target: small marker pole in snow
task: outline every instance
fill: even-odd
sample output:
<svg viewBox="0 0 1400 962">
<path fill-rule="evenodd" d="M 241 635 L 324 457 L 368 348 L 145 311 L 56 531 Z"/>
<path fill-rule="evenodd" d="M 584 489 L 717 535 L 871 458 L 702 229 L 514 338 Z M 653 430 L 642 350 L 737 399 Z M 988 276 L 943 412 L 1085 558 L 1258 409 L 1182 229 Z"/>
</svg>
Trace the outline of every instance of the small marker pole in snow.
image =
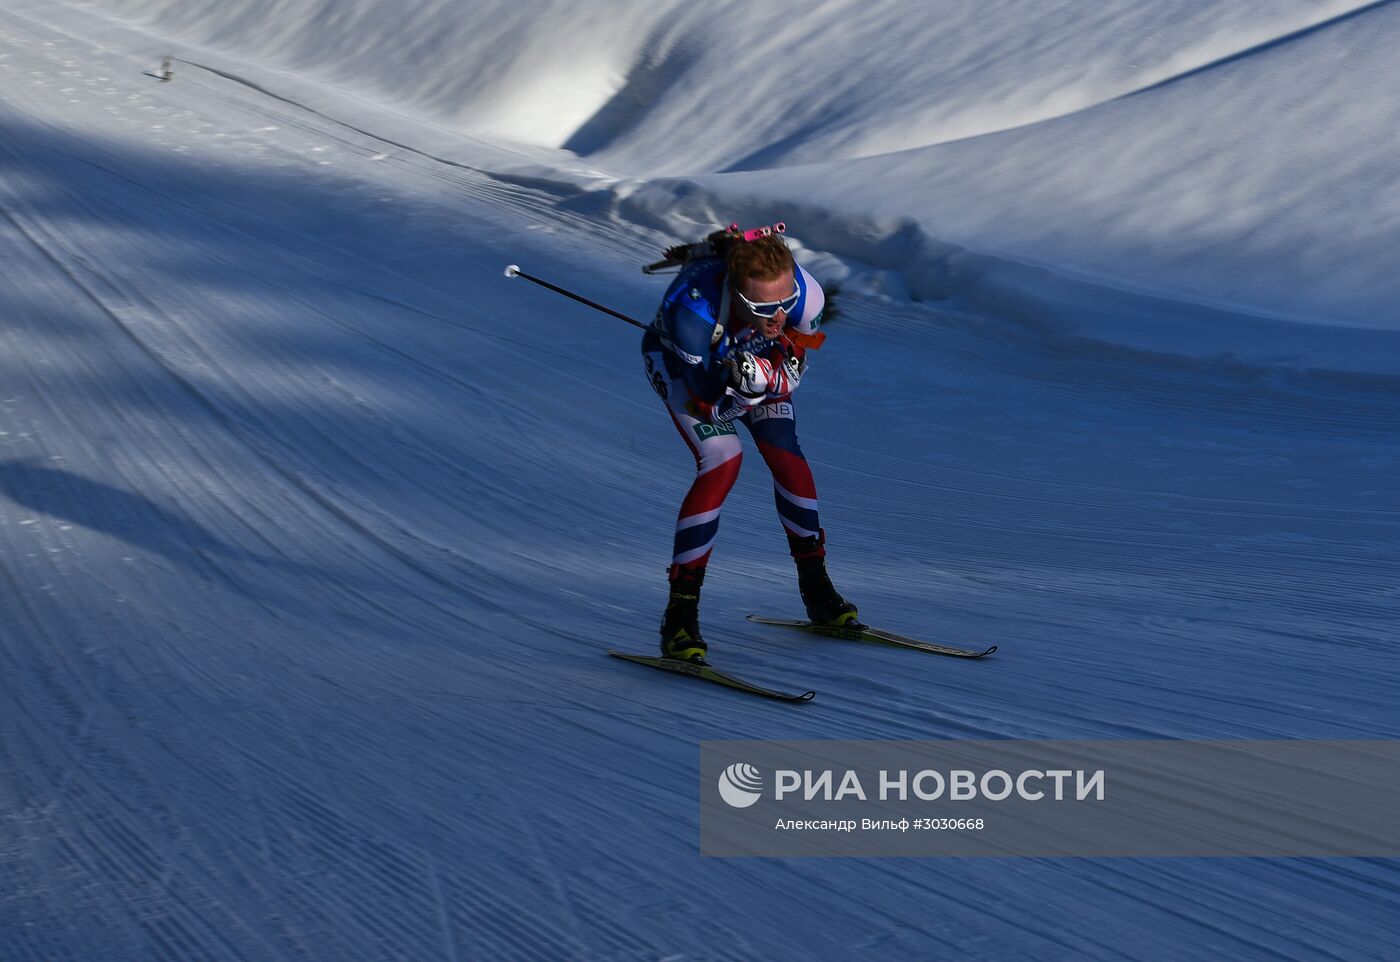
<svg viewBox="0 0 1400 962">
<path fill-rule="evenodd" d="M 521 277 L 541 286 L 644 330 L 649 329 L 648 326 L 628 316 L 613 310 L 521 270 L 518 265 L 507 265 L 503 275 L 508 278 Z"/>
<path fill-rule="evenodd" d="M 160 70 L 159 79 L 163 82 L 167 82 L 173 79 L 173 57 L 168 55 L 163 58 Z"/>
</svg>

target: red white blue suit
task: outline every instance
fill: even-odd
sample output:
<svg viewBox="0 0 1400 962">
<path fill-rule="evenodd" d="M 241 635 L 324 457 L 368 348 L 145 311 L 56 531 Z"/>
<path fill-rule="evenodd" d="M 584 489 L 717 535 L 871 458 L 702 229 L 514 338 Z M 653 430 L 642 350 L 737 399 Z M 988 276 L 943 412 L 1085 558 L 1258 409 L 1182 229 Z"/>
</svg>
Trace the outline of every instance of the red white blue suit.
<svg viewBox="0 0 1400 962">
<path fill-rule="evenodd" d="M 722 506 L 737 477 L 744 451 L 734 425 L 741 422 L 751 435 L 772 476 L 777 511 L 795 557 L 821 555 L 817 492 L 811 471 L 798 443 L 793 393 L 807 364 L 803 350 L 784 336 L 772 341 L 750 328 L 745 310 L 731 311 L 732 297 L 722 259 L 708 258 L 687 264 L 669 287 L 641 346 L 648 377 L 696 461 L 696 476 L 680 507 L 674 538 L 673 567 L 697 568 L 706 566 L 716 540 Z M 819 325 L 826 298 L 818 282 L 798 265 L 794 271 L 799 297 L 784 328 L 812 334 Z M 741 350 L 756 356 L 769 374 L 768 393 L 756 398 L 739 395 L 729 388 L 724 359 Z"/>
</svg>

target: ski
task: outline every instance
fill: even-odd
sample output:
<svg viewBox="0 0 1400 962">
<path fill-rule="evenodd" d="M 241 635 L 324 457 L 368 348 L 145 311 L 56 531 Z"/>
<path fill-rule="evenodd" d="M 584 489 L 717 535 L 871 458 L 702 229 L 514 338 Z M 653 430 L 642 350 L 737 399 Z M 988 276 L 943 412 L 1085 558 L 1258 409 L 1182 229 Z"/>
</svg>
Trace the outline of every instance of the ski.
<svg viewBox="0 0 1400 962">
<path fill-rule="evenodd" d="M 773 618 L 750 614 L 748 620 L 755 623 L 793 628 L 836 639 L 886 645 L 923 651 L 935 654 L 972 659 L 981 658 L 996 651 L 996 644 L 981 650 L 963 648 L 921 641 L 872 627 L 861 625 L 842 627 L 831 627 L 813 624 L 804 620 Z"/>
<path fill-rule="evenodd" d="M 711 665 L 661 657 L 627 653 L 608 648 L 608 655 L 642 665 L 715 683 L 743 692 L 786 702 L 806 702 L 815 697 L 816 692 L 810 690 L 800 693 L 784 692 L 751 683 L 716 669 Z"/>
</svg>

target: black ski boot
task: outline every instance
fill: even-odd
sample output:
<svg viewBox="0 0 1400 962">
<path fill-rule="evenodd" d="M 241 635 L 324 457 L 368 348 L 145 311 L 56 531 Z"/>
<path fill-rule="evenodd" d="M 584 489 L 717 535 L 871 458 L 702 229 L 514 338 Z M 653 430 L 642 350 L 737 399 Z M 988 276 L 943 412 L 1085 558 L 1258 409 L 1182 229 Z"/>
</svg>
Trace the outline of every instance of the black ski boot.
<svg viewBox="0 0 1400 962">
<path fill-rule="evenodd" d="M 674 565 L 669 571 L 670 586 L 669 597 L 660 631 L 662 657 L 704 664 L 707 647 L 701 635 L 698 623 L 698 609 L 700 589 L 706 572 L 705 568 L 683 568 Z"/>
<path fill-rule="evenodd" d="M 845 600 L 833 585 L 825 569 L 824 530 L 818 536 L 800 539 L 790 538 L 790 544 L 798 572 L 799 590 L 809 618 L 812 624 L 836 627 L 860 625 L 857 606 Z"/>
</svg>

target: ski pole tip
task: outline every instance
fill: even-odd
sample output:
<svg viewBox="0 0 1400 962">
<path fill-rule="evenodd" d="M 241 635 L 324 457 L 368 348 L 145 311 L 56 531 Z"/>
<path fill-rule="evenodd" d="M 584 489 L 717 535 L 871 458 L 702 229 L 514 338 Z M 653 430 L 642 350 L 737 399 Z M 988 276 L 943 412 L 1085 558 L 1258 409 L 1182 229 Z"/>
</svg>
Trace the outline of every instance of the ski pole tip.
<svg viewBox="0 0 1400 962">
<path fill-rule="evenodd" d="M 516 276 L 520 273 L 520 269 L 518 265 L 512 264 L 505 267 L 504 276 L 508 278 L 512 278 Z"/>
</svg>

